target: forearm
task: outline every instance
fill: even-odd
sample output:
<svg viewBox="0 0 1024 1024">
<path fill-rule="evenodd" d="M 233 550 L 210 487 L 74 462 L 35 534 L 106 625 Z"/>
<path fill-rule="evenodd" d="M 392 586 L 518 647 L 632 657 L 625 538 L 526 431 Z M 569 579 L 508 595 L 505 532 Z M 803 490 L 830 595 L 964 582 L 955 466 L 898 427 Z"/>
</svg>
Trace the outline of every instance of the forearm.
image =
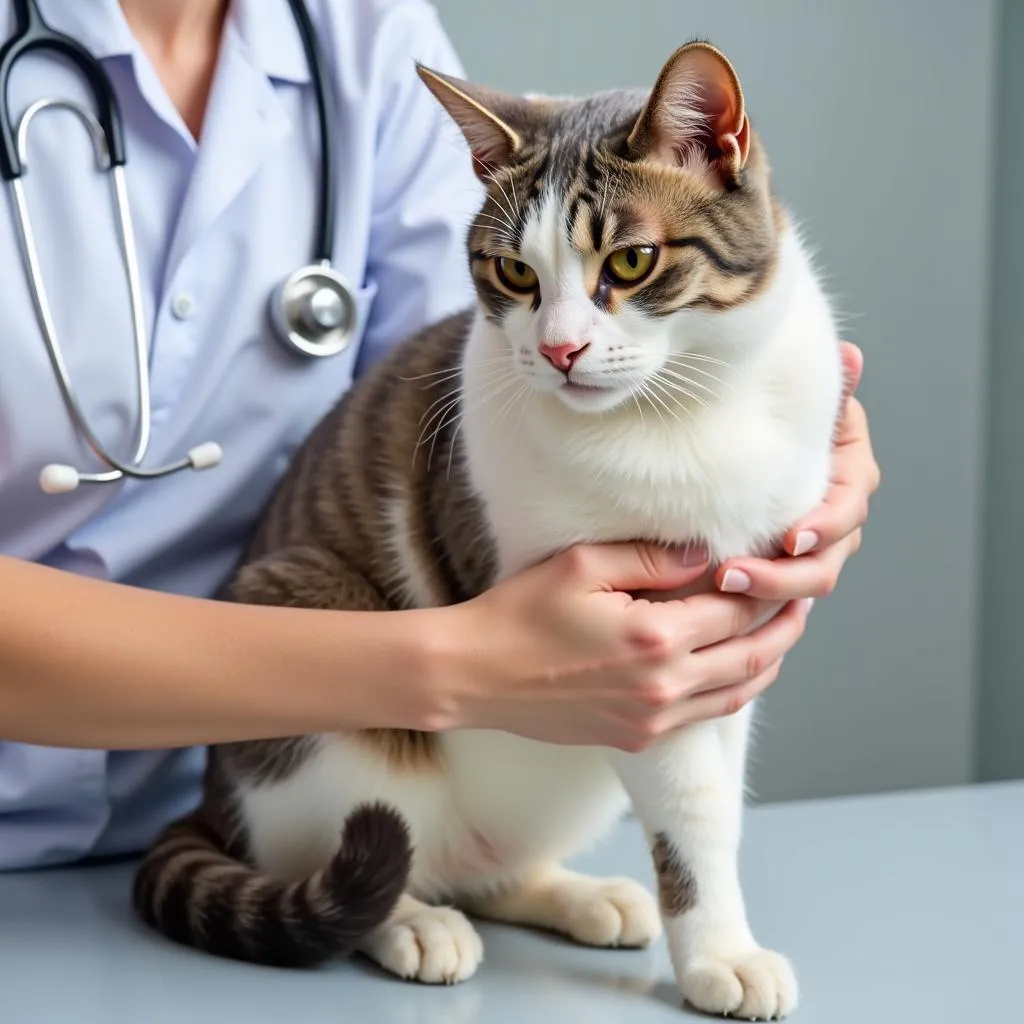
<svg viewBox="0 0 1024 1024">
<path fill-rule="evenodd" d="M 423 727 L 434 715 L 425 612 L 372 613 L 321 611 L 251 606 L 181 597 L 87 579 L 0 556 L 0 740 L 75 747 L 122 748 L 168 747 L 364 727 Z"/>
</svg>

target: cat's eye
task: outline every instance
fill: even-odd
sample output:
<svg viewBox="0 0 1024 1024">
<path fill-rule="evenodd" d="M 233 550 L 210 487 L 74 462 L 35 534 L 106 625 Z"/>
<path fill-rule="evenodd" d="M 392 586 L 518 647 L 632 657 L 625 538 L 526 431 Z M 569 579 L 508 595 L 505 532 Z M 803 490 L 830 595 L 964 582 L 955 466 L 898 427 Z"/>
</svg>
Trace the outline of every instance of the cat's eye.
<svg viewBox="0 0 1024 1024">
<path fill-rule="evenodd" d="M 496 268 L 499 279 L 510 290 L 520 292 L 531 292 L 537 287 L 538 281 L 536 273 L 529 265 L 522 261 L 507 257 L 499 257 L 496 261 Z"/>
<path fill-rule="evenodd" d="M 630 246 L 611 253 L 606 260 L 605 267 L 608 274 L 616 284 L 635 285 L 645 278 L 654 266 L 657 251 L 655 246 Z"/>
</svg>

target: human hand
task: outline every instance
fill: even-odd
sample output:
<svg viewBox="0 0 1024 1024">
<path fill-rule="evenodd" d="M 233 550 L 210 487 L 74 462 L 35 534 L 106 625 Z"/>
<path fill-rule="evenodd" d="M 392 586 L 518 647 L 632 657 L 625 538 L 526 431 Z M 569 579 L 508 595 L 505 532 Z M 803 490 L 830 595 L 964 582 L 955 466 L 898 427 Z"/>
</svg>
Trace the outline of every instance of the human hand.
<svg viewBox="0 0 1024 1024">
<path fill-rule="evenodd" d="M 846 560 L 859 549 L 868 512 L 869 500 L 880 484 L 880 470 L 873 454 L 865 411 L 853 394 L 859 384 L 863 369 L 863 355 L 856 346 L 845 342 L 841 349 L 846 381 L 833 450 L 831 485 L 822 503 L 790 529 L 782 540 L 786 554 L 774 559 L 736 558 L 727 560 L 715 571 L 715 583 L 722 591 L 766 599 L 789 600 L 826 596 L 833 591 Z"/>
<path fill-rule="evenodd" d="M 457 727 L 494 728 L 549 742 L 609 746 L 634 752 L 682 725 L 735 713 L 776 679 L 782 659 L 802 634 L 809 602 L 791 602 L 768 623 L 752 629 L 778 603 L 711 592 L 676 600 L 656 601 L 630 596 L 633 592 L 680 589 L 700 577 L 707 569 L 685 553 L 641 544 L 579 546 L 508 578 L 472 601 L 439 611 L 446 615 L 444 673 Z"/>
</svg>

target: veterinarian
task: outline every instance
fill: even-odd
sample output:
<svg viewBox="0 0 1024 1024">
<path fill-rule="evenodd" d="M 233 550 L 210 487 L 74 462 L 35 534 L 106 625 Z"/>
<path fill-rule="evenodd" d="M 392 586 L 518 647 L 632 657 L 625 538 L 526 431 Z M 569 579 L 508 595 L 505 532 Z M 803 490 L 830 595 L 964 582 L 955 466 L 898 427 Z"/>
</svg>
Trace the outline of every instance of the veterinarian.
<svg viewBox="0 0 1024 1024">
<path fill-rule="evenodd" d="M 716 569 L 717 591 L 682 601 L 634 601 L 625 592 L 674 590 L 705 573 L 699 552 L 664 553 L 630 544 L 572 551 L 523 573 L 462 606 L 428 611 L 359 613 L 237 606 L 209 599 L 233 565 L 270 490 L 310 427 L 392 343 L 474 299 L 463 259 L 464 231 L 480 194 L 463 146 L 415 72 L 413 59 L 460 76 L 462 69 L 432 7 L 420 0 L 88 0 L 0 1 L 0 33 L 55 31 L 73 39 L 103 75 L 93 79 L 51 51 L 26 48 L 9 69 L 5 185 L 11 200 L 0 208 L 0 776 L 0 869 L 14 869 L 142 850 L 162 824 L 191 808 L 199 794 L 206 742 L 374 726 L 427 730 L 485 726 L 556 742 L 640 747 L 675 725 L 735 711 L 769 685 L 803 628 L 809 598 L 829 593 L 856 547 L 879 476 L 862 407 L 851 395 L 838 423 L 832 493 L 786 540 L 787 554 L 774 561 L 745 560 Z M 329 120 L 338 141 L 326 177 L 315 85 L 320 67 L 335 108 Z M 123 153 L 111 125 L 38 100 L 59 98 L 96 110 L 115 107 Z M 793 602 L 749 638 L 736 636 L 765 609 L 764 599 Z M 307 9 L 320 60 L 311 60 L 299 9 Z M 850 345 L 845 354 L 852 386 L 860 379 L 861 354 Z M 129 214 L 130 246 L 119 241 L 117 214 Z M 175 465 L 173 473 L 139 476 L 138 468 Z M 327 203 L 335 230 L 318 241 Z"/>
</svg>

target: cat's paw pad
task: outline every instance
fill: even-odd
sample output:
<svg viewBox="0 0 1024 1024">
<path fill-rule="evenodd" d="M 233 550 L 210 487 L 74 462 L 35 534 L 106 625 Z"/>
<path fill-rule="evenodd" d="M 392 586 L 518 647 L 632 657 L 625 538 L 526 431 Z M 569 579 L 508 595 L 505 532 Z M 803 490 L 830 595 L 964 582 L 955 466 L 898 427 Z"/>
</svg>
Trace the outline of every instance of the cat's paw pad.
<svg viewBox="0 0 1024 1024">
<path fill-rule="evenodd" d="M 798 999 L 798 984 L 792 967 L 786 958 L 770 950 L 756 949 L 731 957 L 716 957 L 706 956 L 695 959 L 685 970 L 680 985 L 683 995 L 696 1008 L 708 1013 L 721 1014 L 748 1020 L 770 1020 L 783 1018 L 795 1009 Z"/>
<path fill-rule="evenodd" d="M 566 916 L 566 930 L 571 937 L 581 944 L 598 947 L 643 948 L 654 942 L 661 933 L 661 922 L 656 902 L 652 894 L 640 884 L 630 879 L 589 879 L 584 882 L 576 881 L 558 896 L 564 901 Z"/>
<path fill-rule="evenodd" d="M 474 974 L 483 958 L 482 940 L 467 918 L 459 910 L 443 907 L 428 907 L 398 919 L 380 928 L 367 945 L 366 951 L 380 966 L 402 978 L 432 984 L 452 984 L 466 980 Z"/>
</svg>

